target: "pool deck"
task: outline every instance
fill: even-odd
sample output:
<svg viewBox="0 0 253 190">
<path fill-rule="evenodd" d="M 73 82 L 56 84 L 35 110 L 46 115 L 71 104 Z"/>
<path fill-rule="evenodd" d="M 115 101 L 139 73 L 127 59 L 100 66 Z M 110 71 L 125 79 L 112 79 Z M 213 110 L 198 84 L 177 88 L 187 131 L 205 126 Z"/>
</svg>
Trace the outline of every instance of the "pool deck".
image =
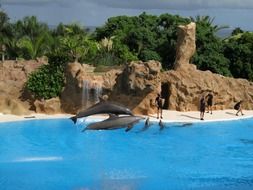
<svg viewBox="0 0 253 190">
<path fill-rule="evenodd" d="M 213 111 L 213 114 L 207 113 L 205 113 L 204 120 L 205 121 L 201 121 L 199 117 L 200 114 L 199 111 L 183 112 L 164 110 L 163 113 L 163 122 L 205 122 L 218 121 L 235 120 L 240 119 L 249 118 L 253 117 L 253 110 L 245 110 L 243 111 L 245 115 L 243 116 L 240 115 L 238 116 L 235 115 L 236 111 L 234 110 L 221 110 Z M 68 118 L 74 115 L 66 114 L 47 115 L 45 114 L 35 114 L 20 116 L 5 114 L 0 113 L 0 122 L 19 121 L 23 120 L 40 119 L 45 119 L 64 118 Z M 90 118 L 97 118 L 102 119 L 108 117 L 104 115 L 97 115 L 95 116 L 90 116 Z M 150 117 L 151 122 L 152 121 L 158 121 L 158 119 L 156 119 L 156 115 L 150 115 L 144 117 Z"/>
</svg>

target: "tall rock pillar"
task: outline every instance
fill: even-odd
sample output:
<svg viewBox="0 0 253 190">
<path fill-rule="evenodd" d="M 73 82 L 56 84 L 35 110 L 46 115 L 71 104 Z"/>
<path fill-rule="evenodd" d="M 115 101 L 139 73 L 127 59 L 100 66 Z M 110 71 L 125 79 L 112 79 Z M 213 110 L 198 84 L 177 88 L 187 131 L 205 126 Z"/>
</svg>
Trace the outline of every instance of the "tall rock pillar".
<svg viewBox="0 0 253 190">
<path fill-rule="evenodd" d="M 189 63 L 191 58 L 194 54 L 196 50 L 195 38 L 196 30 L 196 24 L 193 22 L 189 23 L 191 24 L 185 25 L 179 25 L 177 30 L 178 34 L 177 44 L 176 51 L 176 56 L 174 68 L 175 70 L 180 69 L 189 69 L 189 67 L 192 67 L 197 68 Z"/>
</svg>

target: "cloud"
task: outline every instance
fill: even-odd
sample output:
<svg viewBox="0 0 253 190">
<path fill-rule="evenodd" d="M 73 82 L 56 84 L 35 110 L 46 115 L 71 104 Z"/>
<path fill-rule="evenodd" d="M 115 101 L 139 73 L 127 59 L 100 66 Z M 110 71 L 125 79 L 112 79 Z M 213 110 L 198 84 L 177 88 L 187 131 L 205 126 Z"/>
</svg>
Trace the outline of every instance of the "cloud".
<svg viewBox="0 0 253 190">
<path fill-rule="evenodd" d="M 253 7 L 253 1 L 251 0 L 138 0 L 104 0 L 86 0 L 88 1 L 96 3 L 100 5 L 103 5 L 107 7 L 117 8 L 130 9 L 139 9 L 143 10 L 156 9 L 162 9 L 175 10 L 173 9 L 182 10 L 206 9 L 213 8 L 234 9 L 252 9 Z"/>
<path fill-rule="evenodd" d="M 64 0 L 0 0 L 0 4 L 5 5 L 16 5 L 33 6 L 38 6 L 51 4 L 66 5 L 72 1 Z"/>
<path fill-rule="evenodd" d="M 174 9 L 181 10 L 207 9 L 212 8 L 235 9 L 253 9 L 253 0 L 138 0 L 82 0 L 0 0 L 0 3 L 4 5 L 29 5 L 33 6 L 47 4 L 56 4 L 63 5 L 93 3 L 99 6 L 110 7 L 112 8 L 131 9 L 148 10 L 153 9 L 176 10 Z"/>
</svg>

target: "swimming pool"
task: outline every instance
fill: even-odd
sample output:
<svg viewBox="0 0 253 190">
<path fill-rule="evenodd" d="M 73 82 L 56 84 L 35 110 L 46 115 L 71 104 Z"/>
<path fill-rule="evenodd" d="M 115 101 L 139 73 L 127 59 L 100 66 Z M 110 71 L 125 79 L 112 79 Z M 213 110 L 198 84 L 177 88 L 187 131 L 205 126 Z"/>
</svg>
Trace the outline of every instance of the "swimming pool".
<svg viewBox="0 0 253 190">
<path fill-rule="evenodd" d="M 170 189 L 223 190 L 253 189 L 253 119 L 247 119 L 234 121 L 203 123 L 198 123 L 184 127 L 179 123 L 166 124 L 165 130 L 159 130 L 158 125 L 152 125 L 148 130 L 142 131 L 143 122 L 136 125 L 133 130 L 126 133 L 123 129 L 108 131 L 89 131 L 81 132 L 83 126 L 74 124 L 68 119 L 53 119 L 49 120 L 36 120 L 0 123 L 0 184 L 1 190 L 18 190 L 22 189 L 29 190 L 39 189 L 44 190 L 104 190 L 124 190 L 164 190 Z"/>
</svg>

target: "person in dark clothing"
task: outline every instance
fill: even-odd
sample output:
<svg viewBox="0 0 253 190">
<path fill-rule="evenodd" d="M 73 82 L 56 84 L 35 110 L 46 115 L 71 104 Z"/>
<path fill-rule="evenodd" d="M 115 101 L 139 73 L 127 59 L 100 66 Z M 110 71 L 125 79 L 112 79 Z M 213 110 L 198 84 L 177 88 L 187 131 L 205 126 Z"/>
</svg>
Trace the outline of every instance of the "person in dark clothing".
<svg viewBox="0 0 253 190">
<path fill-rule="evenodd" d="M 200 100 L 200 120 L 204 120 L 205 106 L 206 106 L 205 103 L 205 96 L 202 96 Z"/>
<path fill-rule="evenodd" d="M 208 114 L 210 110 L 210 114 L 212 114 L 213 98 L 213 94 L 211 93 L 210 93 L 206 96 L 207 102 L 207 112 Z"/>
<path fill-rule="evenodd" d="M 238 102 L 237 102 L 234 107 L 235 110 L 237 110 L 236 116 L 238 116 L 238 114 L 240 111 L 241 115 L 244 115 L 242 111 L 242 106 L 243 100 L 242 100 Z"/>
<path fill-rule="evenodd" d="M 161 119 L 164 117 L 162 117 L 162 113 L 163 101 L 160 94 L 157 94 L 157 96 L 155 100 L 155 103 L 157 107 L 157 119 L 159 119 L 159 114 Z"/>
</svg>

